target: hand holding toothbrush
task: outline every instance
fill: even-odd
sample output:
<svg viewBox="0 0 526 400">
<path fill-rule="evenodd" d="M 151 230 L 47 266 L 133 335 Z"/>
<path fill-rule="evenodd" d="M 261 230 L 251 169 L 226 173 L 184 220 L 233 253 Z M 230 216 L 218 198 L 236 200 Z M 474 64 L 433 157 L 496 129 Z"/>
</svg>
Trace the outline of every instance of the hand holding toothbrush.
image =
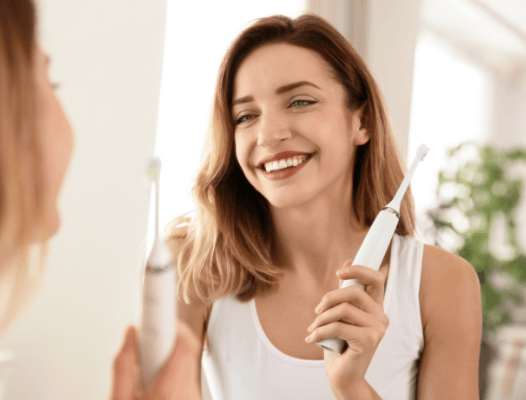
<svg viewBox="0 0 526 400">
<path fill-rule="evenodd" d="M 324 352 L 325 370 L 332 389 L 337 398 L 348 398 L 349 393 L 355 395 L 357 399 L 378 396 L 365 380 L 365 374 L 378 346 L 384 335 L 389 324 L 389 319 L 383 309 L 383 305 L 386 277 L 380 272 L 367 267 L 352 264 L 352 260 L 347 260 L 338 272 L 340 280 L 340 287 L 344 280 L 355 279 L 365 285 L 365 290 L 359 285 L 354 285 L 331 291 L 324 296 L 316 309 L 318 315 L 309 329 L 310 334 L 306 340 L 309 343 L 315 343 L 323 339 L 338 338 L 346 342 L 348 346 L 340 356 L 327 351 Z"/>
<path fill-rule="evenodd" d="M 136 398 L 136 388 L 140 387 L 137 338 L 137 333 L 134 327 L 128 328 L 123 346 L 114 361 L 113 370 L 113 382 L 111 400 L 164 400 L 174 400 L 178 399 L 193 400 L 201 400 L 200 387 L 189 385 L 192 380 L 189 374 L 197 360 L 189 356 L 193 352 L 188 352 L 189 348 L 199 347 L 199 343 L 192 334 L 191 329 L 184 321 L 178 321 L 177 332 L 174 348 L 162 370 L 156 378 L 147 394 Z"/>
<path fill-rule="evenodd" d="M 383 208 L 376 217 L 358 251 L 354 260 L 356 264 L 378 271 L 382 261 L 394 234 L 400 217 L 400 211 L 403 197 L 416 170 L 420 162 L 425 156 L 429 150 L 425 144 L 421 144 L 417 150 L 417 153 L 410 167 L 395 196 L 390 203 Z M 338 355 L 342 354 L 347 344 L 339 338 L 335 337 L 321 340 L 315 343 L 326 350 Z M 361 284 L 357 279 L 345 279 L 341 285 L 340 290 L 351 286 Z"/>
</svg>

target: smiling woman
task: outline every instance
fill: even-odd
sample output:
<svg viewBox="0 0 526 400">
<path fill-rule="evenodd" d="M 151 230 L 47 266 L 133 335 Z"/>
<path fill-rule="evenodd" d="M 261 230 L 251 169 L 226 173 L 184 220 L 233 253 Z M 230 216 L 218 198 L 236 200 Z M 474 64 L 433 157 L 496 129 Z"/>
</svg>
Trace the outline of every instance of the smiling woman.
<svg viewBox="0 0 526 400">
<path fill-rule="evenodd" d="M 234 41 L 222 62 L 217 78 L 211 126 L 193 193 L 197 207 L 195 218 L 183 214 L 168 227 L 171 243 L 177 256 L 179 281 L 184 297 L 178 301 L 178 319 L 192 327 L 195 338 L 207 348 L 201 361 L 214 399 L 266 399 L 270 398 L 345 399 L 475 398 L 477 394 L 477 373 L 481 318 L 478 279 L 472 267 L 464 260 L 414 239 L 413 201 L 409 190 L 402 201 L 400 222 L 379 272 L 352 263 L 375 217 L 394 196 L 404 176 L 404 165 L 391 129 L 383 98 L 365 63 L 349 43 L 328 22 L 314 15 L 303 15 L 293 20 L 279 15 L 258 20 Z M 338 357 L 314 344 L 329 337 L 347 341 L 348 348 Z M 338 289 L 343 279 L 356 279 L 364 285 Z M 188 353 L 198 361 L 202 355 L 195 348 Z M 199 380 L 200 368 L 193 370 L 193 383 Z M 444 355 L 457 354 L 455 361 Z"/>
<path fill-rule="evenodd" d="M 285 44 L 274 44 L 258 48 L 240 65 L 234 84 L 234 98 L 238 97 L 239 87 L 256 95 L 243 97 L 255 99 L 233 107 L 234 115 L 246 116 L 249 111 L 252 118 L 235 126 L 235 143 L 238 162 L 251 185 L 275 207 L 276 218 L 281 219 L 279 210 L 300 202 L 306 203 L 323 193 L 339 199 L 346 204 L 351 204 L 353 166 L 356 148 L 370 140 L 365 125 L 361 126 L 360 120 L 363 108 L 351 113 L 345 104 L 345 95 L 342 86 L 326 72 L 329 68 L 321 56 L 307 49 Z M 305 156 L 303 162 L 297 167 L 277 173 L 279 159 L 286 166 L 287 159 L 291 162 L 288 152 L 275 152 L 286 142 L 286 150 Z M 304 182 L 298 177 L 285 183 L 280 181 L 301 171 L 304 176 L 308 168 L 309 172 L 308 182 Z M 294 81 L 299 75 L 309 80 L 282 86 L 274 92 L 270 89 L 279 86 L 281 82 Z M 257 167 L 272 159 L 274 171 L 270 172 Z M 307 104 L 296 105 L 300 101 Z M 316 207 L 322 206 L 311 202 Z M 291 196 L 291 190 L 296 194 Z M 264 75 L 263 79 L 256 78 Z"/>
</svg>

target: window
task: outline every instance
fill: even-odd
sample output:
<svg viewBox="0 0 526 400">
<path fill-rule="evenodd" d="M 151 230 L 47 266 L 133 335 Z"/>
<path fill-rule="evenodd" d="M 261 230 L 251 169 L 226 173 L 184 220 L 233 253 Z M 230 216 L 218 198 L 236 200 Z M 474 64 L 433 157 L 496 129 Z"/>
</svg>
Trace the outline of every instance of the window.
<svg viewBox="0 0 526 400">
<path fill-rule="evenodd" d="M 424 31 L 419 36 L 416 48 L 412 100 L 408 156 L 409 163 L 411 162 L 419 145 L 424 142 L 430 150 L 422 165 L 416 173 L 411 185 L 415 198 L 417 217 L 421 217 L 424 212 L 436 204 L 436 189 L 438 182 L 438 173 L 444 167 L 448 149 L 467 141 L 481 142 L 488 139 L 491 113 L 491 82 L 487 72 L 482 68 L 472 63 L 460 53 L 429 31 Z M 421 173 L 424 168 L 426 173 Z"/>
</svg>

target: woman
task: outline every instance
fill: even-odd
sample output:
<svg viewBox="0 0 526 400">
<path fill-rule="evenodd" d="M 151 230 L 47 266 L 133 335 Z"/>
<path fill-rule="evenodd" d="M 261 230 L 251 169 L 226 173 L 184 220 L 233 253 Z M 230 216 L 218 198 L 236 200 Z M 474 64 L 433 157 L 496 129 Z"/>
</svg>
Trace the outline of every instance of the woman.
<svg viewBox="0 0 526 400">
<path fill-rule="evenodd" d="M 404 176 L 404 168 L 380 91 L 362 59 L 351 46 L 330 24 L 317 16 L 303 15 L 296 19 L 279 16 L 260 19 L 239 35 L 225 55 L 218 74 L 212 119 L 201 166 L 193 191 L 197 206 L 195 218 L 184 215 L 174 221 L 169 229 L 171 244 L 178 259 L 178 277 L 185 296 L 178 304 L 179 321 L 187 322 L 200 346 L 189 350 L 196 361 L 202 358 L 202 348 L 207 346 L 202 363 L 214 399 L 379 399 L 430 398 L 478 399 L 478 359 L 482 327 L 479 283 L 474 269 L 462 258 L 414 239 L 415 219 L 410 191 L 406 194 L 401 209 L 401 220 L 379 272 L 351 263 L 377 214 L 392 199 Z M 340 357 L 323 350 L 314 343 L 334 336 L 346 341 L 349 347 Z M 357 279 L 366 286 L 365 291 L 357 286 L 339 289 L 342 279 Z M 195 364 L 193 383 L 200 378 L 200 364 Z"/>
<path fill-rule="evenodd" d="M 58 231 L 60 220 L 56 203 L 72 152 L 73 138 L 71 127 L 54 92 L 53 86 L 48 79 L 49 58 L 40 48 L 35 40 L 35 13 L 33 4 L 29 1 L 0 1 L 1 28 L 0 33 L 0 178 L 1 185 L 0 210 L 0 277 L 4 283 L 10 281 L 12 285 L 7 292 L 11 298 L 6 303 L 12 307 L 1 314 L 0 334 L 4 332 L 8 325 L 27 303 L 35 285 L 39 281 L 42 269 L 32 275 L 29 266 L 29 249 L 31 244 L 38 242 L 45 256 L 46 241 Z"/>
<path fill-rule="evenodd" d="M 71 156 L 73 147 L 72 129 L 48 78 L 49 58 L 38 45 L 35 35 L 36 17 L 34 3 L 29 0 L 0 0 L 0 288 L 1 304 L 5 305 L 0 311 L 0 336 L 14 322 L 14 318 L 20 315 L 35 291 L 35 287 L 40 281 L 43 271 L 41 259 L 37 272 L 31 270 L 29 261 L 31 245 L 38 244 L 45 259 L 46 241 L 58 231 L 60 224 L 57 200 Z M 129 328 L 124 345 L 115 360 L 112 399 L 135 400 L 137 353 L 134 328 Z M 179 371 L 172 363 L 176 358 L 184 362 L 180 352 L 193 343 L 183 322 L 178 327 L 178 339 L 170 360 L 148 394 L 150 398 L 167 399 L 177 395 L 173 378 L 174 374 L 184 379 L 184 372 Z"/>
</svg>

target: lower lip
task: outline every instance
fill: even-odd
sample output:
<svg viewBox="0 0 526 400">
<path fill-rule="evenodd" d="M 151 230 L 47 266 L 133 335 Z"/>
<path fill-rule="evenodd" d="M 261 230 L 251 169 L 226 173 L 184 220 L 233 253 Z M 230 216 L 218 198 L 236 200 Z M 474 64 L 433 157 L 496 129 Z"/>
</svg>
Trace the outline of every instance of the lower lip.
<svg viewBox="0 0 526 400">
<path fill-rule="evenodd" d="M 266 170 L 262 169 L 260 169 L 263 174 L 267 179 L 272 180 L 279 180 L 287 178 L 295 174 L 299 171 L 309 162 L 312 157 L 312 154 L 308 159 L 301 164 L 300 164 L 294 167 L 278 171 L 267 172 Z"/>
</svg>

